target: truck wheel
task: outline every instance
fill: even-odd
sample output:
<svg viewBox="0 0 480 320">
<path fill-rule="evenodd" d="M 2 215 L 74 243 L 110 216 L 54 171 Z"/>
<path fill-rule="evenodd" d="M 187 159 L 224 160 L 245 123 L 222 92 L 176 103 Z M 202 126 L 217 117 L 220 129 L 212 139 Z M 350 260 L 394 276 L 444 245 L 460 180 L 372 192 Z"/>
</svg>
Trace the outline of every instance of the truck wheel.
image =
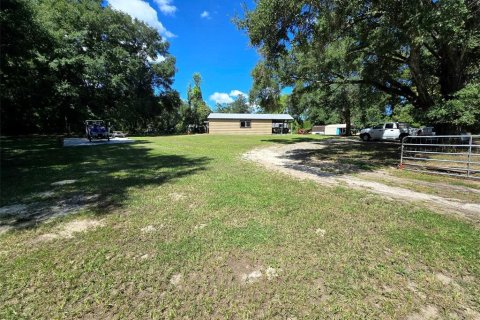
<svg viewBox="0 0 480 320">
<path fill-rule="evenodd" d="M 365 134 L 361 136 L 361 139 L 366 142 L 371 140 L 371 138 L 369 134 Z"/>
<path fill-rule="evenodd" d="M 405 139 L 404 138 L 408 136 L 408 134 L 401 134 L 399 137 L 400 142 L 401 142 Z"/>
</svg>

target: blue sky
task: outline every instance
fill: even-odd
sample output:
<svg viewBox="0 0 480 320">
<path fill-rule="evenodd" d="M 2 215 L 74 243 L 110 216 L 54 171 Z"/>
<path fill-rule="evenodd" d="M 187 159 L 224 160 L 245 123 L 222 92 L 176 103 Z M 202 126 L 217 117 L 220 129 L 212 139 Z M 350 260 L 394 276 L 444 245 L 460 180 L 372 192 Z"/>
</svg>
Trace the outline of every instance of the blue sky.
<svg viewBox="0 0 480 320">
<path fill-rule="evenodd" d="M 109 4 L 115 9 L 123 11 L 145 22 L 159 31 L 170 43 L 170 53 L 177 58 L 177 72 L 175 78 L 174 88 L 179 91 L 182 98 L 186 98 L 187 87 L 192 78 L 193 72 L 199 72 L 203 77 L 202 88 L 204 99 L 211 107 L 215 107 L 215 102 L 231 102 L 241 92 L 247 95 L 252 83 L 250 73 L 258 60 L 259 56 L 254 48 L 249 47 L 247 35 L 242 31 L 238 30 L 231 20 L 236 13 L 242 14 L 242 1 L 214 0 L 108 0 Z"/>
</svg>

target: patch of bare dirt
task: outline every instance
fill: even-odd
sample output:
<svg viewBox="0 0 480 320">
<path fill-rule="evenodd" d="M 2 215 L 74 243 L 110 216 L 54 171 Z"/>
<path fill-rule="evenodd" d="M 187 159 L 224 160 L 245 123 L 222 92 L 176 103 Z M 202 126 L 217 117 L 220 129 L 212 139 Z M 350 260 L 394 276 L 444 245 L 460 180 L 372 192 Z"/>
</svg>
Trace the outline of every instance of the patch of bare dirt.
<svg viewBox="0 0 480 320">
<path fill-rule="evenodd" d="M 405 188 L 389 186 L 383 183 L 365 180 L 361 179 L 361 175 L 355 176 L 349 174 L 353 167 L 347 163 L 345 168 L 337 168 L 340 164 L 336 163 L 334 169 L 330 168 L 325 169 L 325 163 L 320 165 L 314 161 L 312 162 L 308 160 L 312 153 L 325 148 L 331 143 L 335 143 L 334 140 L 323 140 L 316 142 L 303 142 L 294 144 L 277 146 L 252 150 L 244 154 L 243 158 L 260 164 L 269 169 L 288 174 L 302 180 L 309 179 L 320 183 L 324 186 L 329 186 L 346 185 L 354 189 L 361 190 L 377 194 L 387 198 L 411 202 L 421 202 L 441 213 L 452 213 L 477 223 L 480 223 L 480 204 L 474 203 L 467 203 L 453 200 L 434 195 L 413 191 Z M 346 143 L 360 143 L 352 140 Z M 385 179 L 386 173 L 379 173 Z M 401 178 L 394 178 L 398 180 Z"/>
<path fill-rule="evenodd" d="M 302 164 L 302 153 L 306 153 L 315 150 L 319 150 L 325 148 L 326 144 L 304 142 L 294 144 L 270 147 L 268 148 L 262 148 L 251 150 L 243 155 L 244 159 L 254 161 L 260 163 L 270 169 L 289 173 L 299 178 L 308 179 L 308 173 L 315 173 L 321 176 L 326 177 L 333 176 L 333 174 L 325 172 L 312 167 L 310 168 Z"/>
<path fill-rule="evenodd" d="M 432 305 L 428 305 L 421 308 L 418 313 L 411 314 L 411 315 L 406 318 L 409 320 L 428 320 L 439 319 L 439 313 L 438 308 Z"/>
<path fill-rule="evenodd" d="M 315 233 L 321 237 L 325 237 L 326 231 L 326 230 L 319 228 L 317 229 L 316 229 Z"/>
<path fill-rule="evenodd" d="M 208 225 L 204 223 L 202 224 L 196 225 L 194 228 L 194 230 L 201 230 L 203 229 Z"/>
<path fill-rule="evenodd" d="M 454 280 L 451 278 L 441 273 L 437 273 L 436 275 L 435 273 L 435 278 L 439 281 L 444 285 L 446 286 L 451 284 L 454 283 Z"/>
<path fill-rule="evenodd" d="M 179 201 L 185 198 L 186 197 L 183 193 L 173 192 L 171 194 L 170 192 L 170 197 L 175 201 Z"/>
<path fill-rule="evenodd" d="M 365 176 L 374 178 L 377 177 L 381 179 L 393 182 L 397 182 L 399 180 L 416 184 L 428 187 L 436 188 L 440 188 L 453 191 L 470 193 L 479 194 L 479 203 L 480 201 L 480 189 L 469 188 L 469 187 L 436 182 L 431 182 L 412 179 L 405 178 L 401 178 L 394 176 L 390 175 L 387 171 L 379 170 L 380 171 L 369 172 L 360 174 L 360 177 Z"/>
<path fill-rule="evenodd" d="M 410 190 L 405 188 L 389 186 L 378 182 L 364 180 L 350 176 L 343 176 L 336 179 L 345 183 L 349 186 L 356 189 L 366 190 L 383 196 L 389 198 L 412 202 L 423 202 L 440 211 L 452 212 L 469 219 L 480 221 L 480 204 L 472 203 L 465 203 L 430 194 Z"/>
<path fill-rule="evenodd" d="M 28 205 L 24 204 L 16 204 L 12 205 L 0 207 L 0 235 L 12 229 L 13 228 L 8 222 L 12 220 L 11 216 L 12 217 L 25 215 L 26 212 L 28 208 Z"/>
<path fill-rule="evenodd" d="M 27 227 L 59 217 L 75 213 L 81 210 L 91 208 L 98 205 L 100 198 L 99 194 L 86 195 L 84 194 L 77 194 L 68 198 L 62 199 L 55 202 L 50 201 L 46 202 L 35 202 L 27 204 L 18 204 L 0 208 L 0 234 L 9 230 L 17 228 L 22 228 Z"/>
<path fill-rule="evenodd" d="M 61 186 L 66 185 L 73 184 L 78 180 L 71 179 L 67 179 L 69 180 L 63 180 L 52 183 L 50 184 L 53 186 Z"/>
<path fill-rule="evenodd" d="M 420 297 L 420 298 L 424 300 L 426 299 L 426 295 L 418 289 L 418 288 L 415 282 L 409 281 L 407 285 L 407 288 Z"/>
<path fill-rule="evenodd" d="M 251 272 L 247 274 L 247 273 L 242 274 L 241 278 L 242 282 L 247 284 L 249 283 L 253 283 L 258 281 L 262 278 L 263 274 L 262 274 L 261 270 L 255 270 Z"/>
<path fill-rule="evenodd" d="M 233 272 L 235 278 L 241 283 L 245 283 L 250 280 L 248 275 L 252 275 L 251 279 L 255 279 L 255 277 L 262 267 L 253 263 L 249 262 L 248 260 L 242 259 L 232 259 L 227 262 L 229 266 Z M 261 273 L 260 276 L 261 278 Z"/>
<path fill-rule="evenodd" d="M 268 280 L 273 280 L 273 279 L 278 277 L 281 270 L 278 270 L 272 267 L 268 267 L 265 271 L 266 276 Z"/>
<path fill-rule="evenodd" d="M 170 283 L 176 287 L 178 287 L 181 283 L 183 278 L 181 273 L 176 273 L 178 274 L 174 274 L 170 280 Z"/>
<path fill-rule="evenodd" d="M 150 225 L 147 226 L 143 228 L 141 228 L 141 232 L 144 233 L 151 233 L 157 231 L 157 230 L 154 226 Z"/>
<path fill-rule="evenodd" d="M 244 259 L 237 260 L 231 260 L 227 262 L 229 266 L 233 272 L 235 279 L 242 284 L 250 284 L 258 282 L 265 278 L 270 281 L 278 277 L 282 270 L 271 267 L 264 268 L 262 265 L 252 263 Z"/>
<path fill-rule="evenodd" d="M 98 194 L 86 195 L 82 194 L 78 194 L 68 198 L 58 201 L 55 205 L 45 208 L 45 211 L 53 211 L 53 214 L 48 215 L 51 217 L 63 216 L 68 214 L 74 211 L 78 211 L 86 208 L 96 203 L 99 199 L 100 195 Z"/>
<path fill-rule="evenodd" d="M 464 313 L 466 317 L 466 319 L 476 320 L 480 320 L 480 312 L 473 310 L 467 307 Z"/>
<path fill-rule="evenodd" d="M 85 219 L 87 220 L 78 220 L 74 221 L 64 224 L 58 228 L 56 232 L 44 234 L 36 238 L 35 242 L 44 242 L 53 240 L 58 239 L 69 239 L 74 238 L 76 233 L 81 233 L 94 230 L 97 228 L 105 226 L 103 221 Z"/>
<path fill-rule="evenodd" d="M 25 212 L 28 207 L 26 204 L 16 204 L 12 205 L 0 207 L 0 217 L 5 216 L 21 214 L 21 213 Z"/>
<path fill-rule="evenodd" d="M 47 199 L 51 198 L 55 196 L 55 192 L 51 191 L 47 191 L 43 192 L 36 193 L 31 197 L 34 198 Z"/>
</svg>

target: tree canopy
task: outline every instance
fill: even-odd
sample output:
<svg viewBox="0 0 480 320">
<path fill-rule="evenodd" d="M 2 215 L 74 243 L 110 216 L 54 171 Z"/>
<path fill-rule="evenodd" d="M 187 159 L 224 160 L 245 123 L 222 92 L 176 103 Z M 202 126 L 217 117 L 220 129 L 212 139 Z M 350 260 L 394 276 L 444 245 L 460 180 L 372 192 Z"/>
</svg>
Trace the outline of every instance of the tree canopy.
<svg viewBox="0 0 480 320">
<path fill-rule="evenodd" d="M 135 19 L 104 4 L 101 0 L 72 1 L 66 0 L 4 0 L 2 4 L 0 19 L 2 39 L 1 44 L 1 133 L 58 132 L 80 131 L 84 120 L 88 118 L 102 118 L 113 121 L 117 126 L 134 131 L 157 121 L 159 116 L 179 107 L 180 101 L 178 94 L 171 87 L 175 73 L 175 58 L 168 53 L 169 44 L 163 40 L 158 31 Z"/>
<path fill-rule="evenodd" d="M 211 111 L 203 99 L 201 88 L 201 84 L 202 80 L 200 73 L 196 73 L 192 75 L 194 84 L 193 87 L 189 86 L 187 94 L 188 96 L 188 105 L 190 108 L 192 113 L 192 117 L 189 124 L 197 126 L 203 126 L 203 125 Z"/>
<path fill-rule="evenodd" d="M 298 92 L 309 94 L 320 88 L 325 91 L 334 86 L 349 88 L 353 85 L 373 93 L 381 92 L 395 101 L 394 107 L 411 105 L 414 116 L 418 119 L 439 124 L 472 127 L 480 126 L 480 2 L 473 0 L 405 1 L 387 0 L 383 1 L 295 0 L 257 0 L 254 10 L 246 10 L 244 17 L 237 20 L 237 25 L 247 31 L 252 45 L 258 47 L 263 59 L 253 72 L 255 82 L 252 91 L 266 107 L 273 104 L 271 99 L 278 91 L 276 84 L 293 87 Z"/>
<path fill-rule="evenodd" d="M 251 108 L 247 99 L 243 94 L 239 94 L 233 102 L 224 104 L 217 104 L 216 108 L 217 112 L 224 113 L 241 113 L 245 114 L 250 113 L 252 112 L 252 108 Z"/>
</svg>

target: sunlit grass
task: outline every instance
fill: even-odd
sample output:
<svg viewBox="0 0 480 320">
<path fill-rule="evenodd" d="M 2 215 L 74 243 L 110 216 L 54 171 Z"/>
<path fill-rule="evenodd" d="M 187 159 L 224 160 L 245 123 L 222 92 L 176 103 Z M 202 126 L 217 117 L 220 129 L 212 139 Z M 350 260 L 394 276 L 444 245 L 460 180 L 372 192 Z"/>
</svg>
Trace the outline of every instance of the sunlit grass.
<svg viewBox="0 0 480 320">
<path fill-rule="evenodd" d="M 1 205 L 25 204 L 29 207 L 51 206 L 78 195 L 98 195 L 99 204 L 52 221 L 10 231 L 0 236 L 0 318 L 12 319 L 51 318 L 203 318 L 278 319 L 295 318 L 405 318 L 425 306 L 434 306 L 442 318 L 456 313 L 461 319 L 468 310 L 480 310 L 480 231 L 468 223 L 414 206 L 384 199 L 372 194 L 297 180 L 244 160 L 240 156 L 252 148 L 317 138 L 285 135 L 281 137 L 205 136 L 138 138 L 136 144 L 72 148 L 58 148 L 54 140 L 2 140 Z M 59 233 L 67 223 L 79 220 L 100 220 L 104 226 L 74 234 L 73 238 L 58 238 L 48 241 L 40 241 L 42 235 Z M 257 282 L 243 283 L 242 277 L 244 270 L 261 270 L 262 276 Z M 69 179 L 77 181 L 68 185 L 53 187 L 50 183 Z M 277 276 L 267 279 L 266 272 L 268 266 L 276 270 Z M 47 191 L 55 193 L 51 198 L 41 198 L 38 194 Z M 453 281 L 445 285 L 438 278 L 438 273 Z M 154 232 L 142 232 L 149 225 Z"/>
</svg>

